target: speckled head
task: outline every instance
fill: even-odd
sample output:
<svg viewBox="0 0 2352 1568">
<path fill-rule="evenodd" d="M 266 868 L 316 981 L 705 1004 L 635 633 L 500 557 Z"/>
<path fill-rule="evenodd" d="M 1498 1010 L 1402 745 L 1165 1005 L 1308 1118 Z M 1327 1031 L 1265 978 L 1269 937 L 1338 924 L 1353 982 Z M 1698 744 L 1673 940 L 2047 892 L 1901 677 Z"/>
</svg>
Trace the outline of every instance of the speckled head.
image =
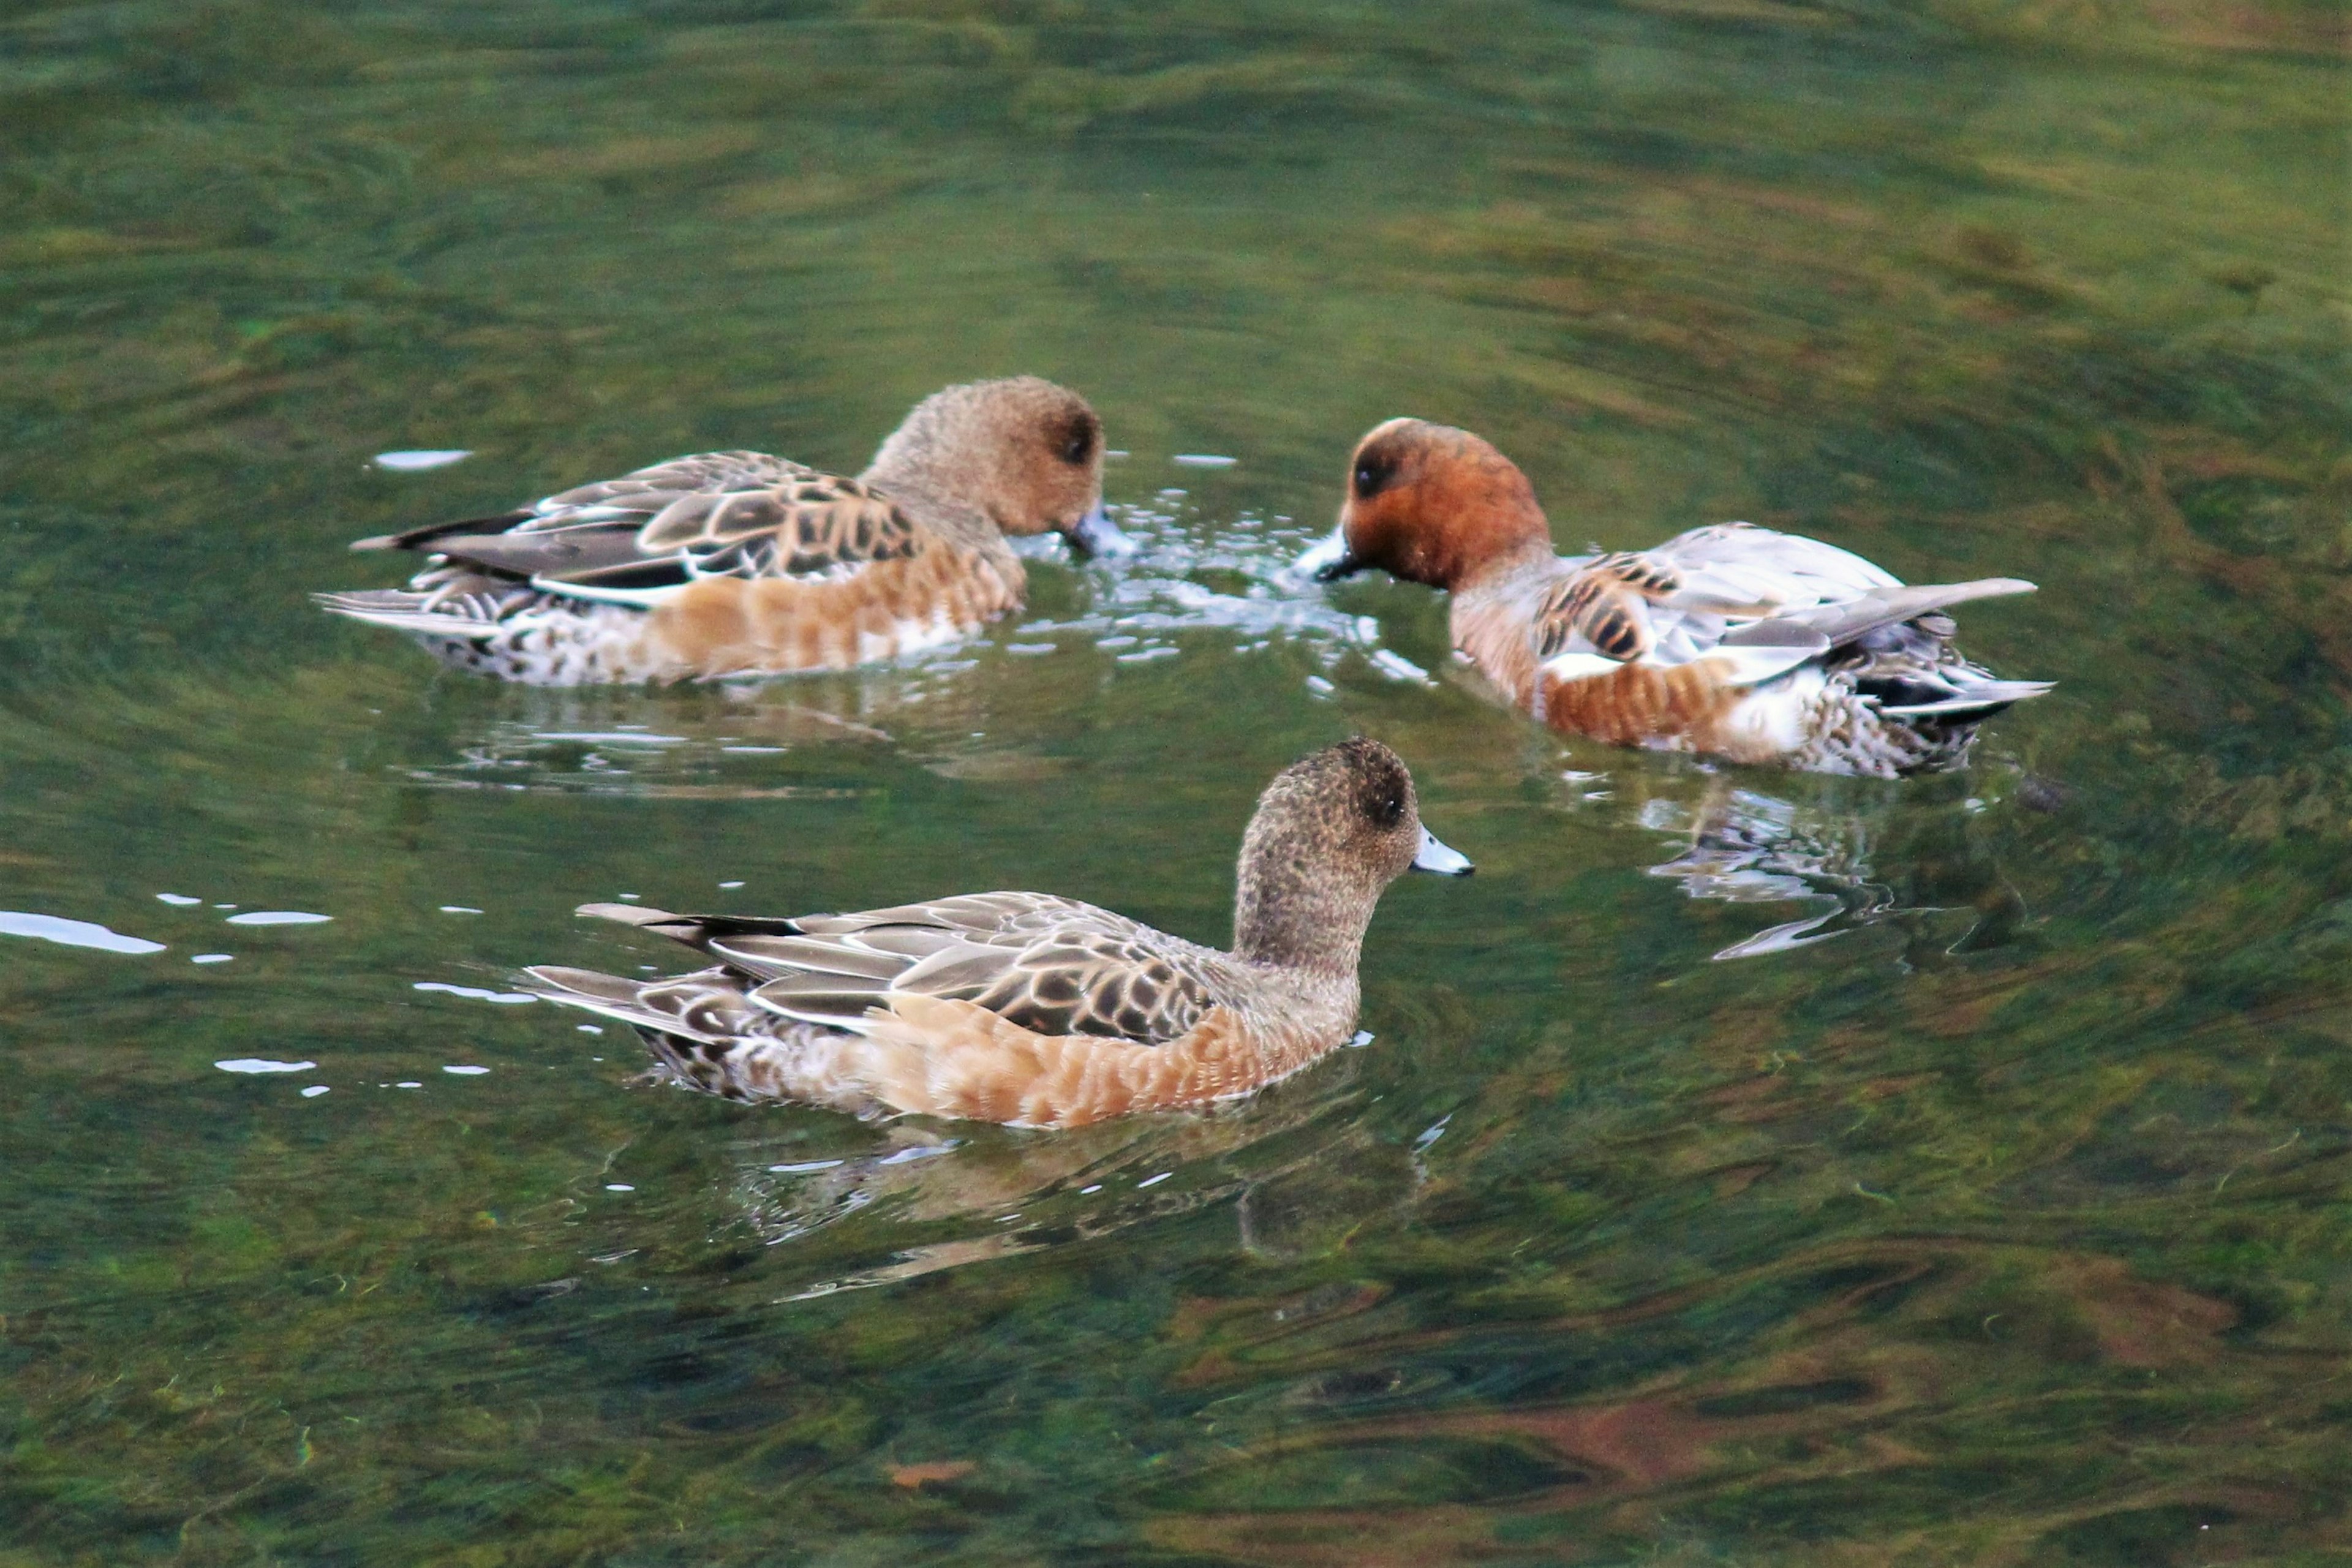
<svg viewBox="0 0 2352 1568">
<path fill-rule="evenodd" d="M 1444 590 L 1459 587 L 1497 563 L 1551 548 L 1548 523 L 1525 475 L 1487 441 L 1464 429 L 1400 417 L 1378 426 L 1359 442 L 1349 465 L 1347 497 L 1335 534 L 1299 559 L 1296 570 L 1326 582 L 1370 567 Z"/>
<path fill-rule="evenodd" d="M 1007 535 L 1060 531 L 1083 549 L 1099 549 L 1104 438 L 1100 419 L 1085 399 L 1066 388 L 1033 375 L 949 386 L 920 402 L 878 449 L 866 477 L 885 489 L 978 510 Z"/>
<path fill-rule="evenodd" d="M 1429 835 L 1420 822 L 1412 776 L 1394 752 L 1379 742 L 1359 736 L 1309 755 L 1282 771 L 1265 790 L 1244 836 L 1237 879 L 1234 952 L 1244 959 L 1351 974 L 1374 907 L 1387 883 L 1413 868 L 1461 876 L 1473 869 L 1469 861 Z"/>
</svg>

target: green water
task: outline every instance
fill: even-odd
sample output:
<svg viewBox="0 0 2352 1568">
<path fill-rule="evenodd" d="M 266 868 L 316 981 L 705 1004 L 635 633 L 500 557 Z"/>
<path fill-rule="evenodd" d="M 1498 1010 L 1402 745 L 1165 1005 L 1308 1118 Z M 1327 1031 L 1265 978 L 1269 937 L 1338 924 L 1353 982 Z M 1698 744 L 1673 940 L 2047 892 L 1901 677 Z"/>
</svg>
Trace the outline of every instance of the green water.
<svg viewBox="0 0 2352 1568">
<path fill-rule="evenodd" d="M 0 905 L 166 945 L 142 953 L 0 936 L 0 1564 L 2114 1563 L 2337 1561 L 2352 1548 L 2352 589 L 2345 13 L 2322 0 L 1349 5 L 770 4 L 9 4 L 0 32 Z M 1233 1110 L 1045 1135 L 742 1108 L 629 1085 L 636 1046 L 499 994 L 521 963 L 672 963 L 658 943 L 569 914 L 593 898 L 785 913 L 1003 886 L 1059 889 L 1223 942 L 1234 844 L 1264 779 L 1300 752 L 1360 729 L 1396 745 L 1475 879 L 1394 888 L 1366 950 L 1365 1047 Z M 690 450 L 751 446 L 853 469 L 913 400 L 948 381 L 1028 370 L 1084 390 L 1119 448 L 1108 495 L 1150 551 L 1114 568 L 1040 558 L 1030 611 L 967 650 L 907 668 L 718 690 L 532 692 L 442 675 L 403 640 L 314 614 L 305 593 L 393 580 L 343 542 Z M 1400 412 L 1475 426 L 1528 468 L 1566 544 L 1637 545 L 1731 515 L 1818 533 L 1917 580 L 2017 574 L 2043 591 L 1962 613 L 1966 649 L 2057 693 L 1996 721 L 1968 774 L 1899 785 L 1749 773 L 1554 741 L 1446 675 L 1443 601 L 1384 581 L 1288 600 L 1275 570 L 1330 518 L 1352 438 Z M 446 446 L 476 455 L 430 473 L 385 472 L 372 454 Z"/>
</svg>

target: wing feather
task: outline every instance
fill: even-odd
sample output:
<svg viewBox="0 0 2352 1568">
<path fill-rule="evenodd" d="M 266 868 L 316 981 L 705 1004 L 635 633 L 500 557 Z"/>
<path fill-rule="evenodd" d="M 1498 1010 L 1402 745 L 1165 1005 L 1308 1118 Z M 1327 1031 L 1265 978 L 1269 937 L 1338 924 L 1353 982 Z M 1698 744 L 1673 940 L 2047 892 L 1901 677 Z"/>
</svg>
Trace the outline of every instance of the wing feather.
<svg viewBox="0 0 2352 1568">
<path fill-rule="evenodd" d="M 457 565 L 553 594 L 644 606 L 657 604 L 670 592 L 709 577 L 765 578 L 853 574 L 878 563 L 913 558 L 925 548 L 930 536 L 887 498 L 862 482 L 756 452 L 719 452 L 687 457 L 558 493 L 518 512 L 443 523 L 362 541 L 353 548 L 425 550 L 435 558 L 426 576 Z"/>
<path fill-rule="evenodd" d="M 1214 1005 L 1226 979 L 1225 956 L 1075 900 L 1032 894 L 994 892 L 865 912 L 761 921 L 751 931 L 728 917 L 679 916 L 631 905 L 591 905 L 582 910 L 672 937 L 722 961 L 753 1006 L 790 1018 L 856 1031 L 896 996 L 917 995 L 974 1003 L 1023 1027 L 1048 1035 L 1089 1034 L 1157 1045 L 1181 1037 Z"/>
<path fill-rule="evenodd" d="M 1759 685 L 1829 652 L 1970 599 L 2032 591 L 2032 584 L 2008 578 L 1910 587 L 1859 555 L 1810 538 L 1735 522 L 1694 529 L 1645 552 L 1612 552 L 1583 562 L 1548 588 L 1536 611 L 1534 637 L 1538 658 L 1557 679 L 1591 679 L 1632 662 L 1668 666 L 1711 658 L 1735 685 Z"/>
</svg>

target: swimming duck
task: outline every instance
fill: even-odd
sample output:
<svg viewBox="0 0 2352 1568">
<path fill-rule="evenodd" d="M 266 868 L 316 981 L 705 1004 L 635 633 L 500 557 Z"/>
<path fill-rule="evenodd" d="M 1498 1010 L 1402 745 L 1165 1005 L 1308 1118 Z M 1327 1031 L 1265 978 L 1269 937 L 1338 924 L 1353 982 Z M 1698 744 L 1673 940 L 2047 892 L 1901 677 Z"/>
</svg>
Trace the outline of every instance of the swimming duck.
<svg viewBox="0 0 2352 1568">
<path fill-rule="evenodd" d="M 870 1114 L 919 1113 L 1045 1128 L 1070 1128 L 1123 1113 L 1200 1106 L 1244 1095 L 1298 1070 L 1349 1038 L 1358 1011 L 1360 947 L 1381 889 L 1408 868 L 1466 875 L 1472 865 L 1422 827 L 1411 774 L 1388 747 L 1360 737 L 1312 754 L 1278 773 L 1260 798 L 1239 854 L 1233 951 L 1220 952 L 1075 900 L 1033 892 L 984 892 L 865 912 L 782 918 L 677 915 L 634 905 L 589 904 L 580 911 L 669 936 L 719 961 L 696 973 L 643 981 L 546 965 L 525 972 L 537 994 L 636 1026 L 673 1080 L 741 1101 L 794 1101 Z"/>
<path fill-rule="evenodd" d="M 2048 691 L 2049 682 L 2000 680 L 1954 649 L 1948 607 L 1969 600 L 2034 591 L 2035 584 L 2009 577 L 1911 587 L 1859 556 L 1811 539 L 1736 522 L 1696 528 L 1649 551 L 1560 558 L 1527 477 L 1492 445 L 1465 429 L 1398 418 L 1376 426 L 1356 447 L 1338 531 L 1298 560 L 1296 571 L 1327 582 L 1370 566 L 1450 592 L 1454 647 L 1518 705 L 1555 730 L 1620 743 L 1708 753 L 1740 763 L 1886 778 L 1961 766 L 1981 721 L 2013 703 Z"/>
<path fill-rule="evenodd" d="M 446 522 L 355 542 L 353 550 L 426 551 L 429 563 L 404 589 L 314 595 L 330 612 L 412 634 L 447 665 L 541 686 L 650 681 L 851 667 L 955 641 L 1024 603 L 1025 573 L 1005 537 L 1056 531 L 1088 553 L 1122 553 L 1133 547 L 1105 517 L 1100 498 L 1104 443 L 1099 417 L 1075 392 L 1025 376 L 946 387 L 918 405 L 855 479 L 761 453 L 737 450 L 684 457 L 562 492 L 509 513 Z"/>
</svg>

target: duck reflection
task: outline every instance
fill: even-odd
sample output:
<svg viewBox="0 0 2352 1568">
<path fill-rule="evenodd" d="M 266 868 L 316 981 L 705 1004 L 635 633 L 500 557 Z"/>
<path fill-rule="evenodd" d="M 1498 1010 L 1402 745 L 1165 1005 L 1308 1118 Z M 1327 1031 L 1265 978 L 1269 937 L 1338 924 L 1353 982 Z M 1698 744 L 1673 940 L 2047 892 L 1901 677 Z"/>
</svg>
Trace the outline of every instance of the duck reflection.
<svg viewBox="0 0 2352 1568">
<path fill-rule="evenodd" d="M 1661 779 L 1633 814 L 1639 827 L 1673 836 L 1677 847 L 1672 858 L 1648 868 L 1652 876 L 1678 880 L 1688 897 L 1735 904 L 1810 904 L 1810 913 L 1767 927 L 1713 953 L 1719 961 L 1791 952 L 1863 927 L 1895 921 L 1910 921 L 1916 944 L 1953 953 L 2004 944 L 2022 910 L 2021 900 L 1971 824 L 1994 802 L 1980 796 L 1929 800 L 1884 792 L 1874 800 L 1841 791 L 1783 797 L 1739 786 L 1718 775 L 1701 775 L 1688 795 L 1667 793 L 1680 781 Z M 1970 918 L 1954 939 L 1948 924 L 1923 918 L 1956 913 Z"/>
<path fill-rule="evenodd" d="M 1418 1155 L 1364 1127 L 1357 1057 L 1344 1050 L 1315 1070 L 1247 1101 L 1199 1112 L 1100 1123 L 1044 1137 L 980 1125 L 904 1121 L 813 1145 L 801 1138 L 752 1142 L 739 1150 L 730 1205 L 742 1226 L 767 1247 L 808 1246 L 810 1262 L 797 1280 L 786 1268 L 782 1300 L 804 1300 L 1092 1239 L 1222 1205 L 1232 1211 L 1242 1248 L 1262 1258 L 1292 1260 L 1333 1248 L 1367 1222 L 1408 1206 L 1426 1176 Z"/>
<path fill-rule="evenodd" d="M 504 689 L 455 699 L 483 704 L 483 723 L 452 760 L 407 767 L 414 783 L 438 789 L 556 791 L 656 798 L 763 798 L 803 793 L 762 776 L 759 757 L 813 747 L 891 746 L 941 776 L 1003 781 L 1042 776 L 1062 766 L 1039 742 L 1069 727 L 1073 689 L 1094 689 L 1141 667 L 1181 668 L 1192 681 L 1222 679 L 1231 659 L 1285 657 L 1314 690 L 1330 690 L 1329 676 L 1383 684 L 1427 684 L 1428 674 L 1381 644 L 1378 623 L 1297 595 L 1286 574 L 1304 533 L 1286 520 L 1206 518 L 1170 491 L 1152 501 L 1114 508 L 1135 553 L 1036 576 L 1027 611 L 980 637 L 938 652 L 843 672 L 716 680 L 655 690 L 591 687 Z M 1058 544 L 1023 552 L 1048 555 Z"/>
</svg>

